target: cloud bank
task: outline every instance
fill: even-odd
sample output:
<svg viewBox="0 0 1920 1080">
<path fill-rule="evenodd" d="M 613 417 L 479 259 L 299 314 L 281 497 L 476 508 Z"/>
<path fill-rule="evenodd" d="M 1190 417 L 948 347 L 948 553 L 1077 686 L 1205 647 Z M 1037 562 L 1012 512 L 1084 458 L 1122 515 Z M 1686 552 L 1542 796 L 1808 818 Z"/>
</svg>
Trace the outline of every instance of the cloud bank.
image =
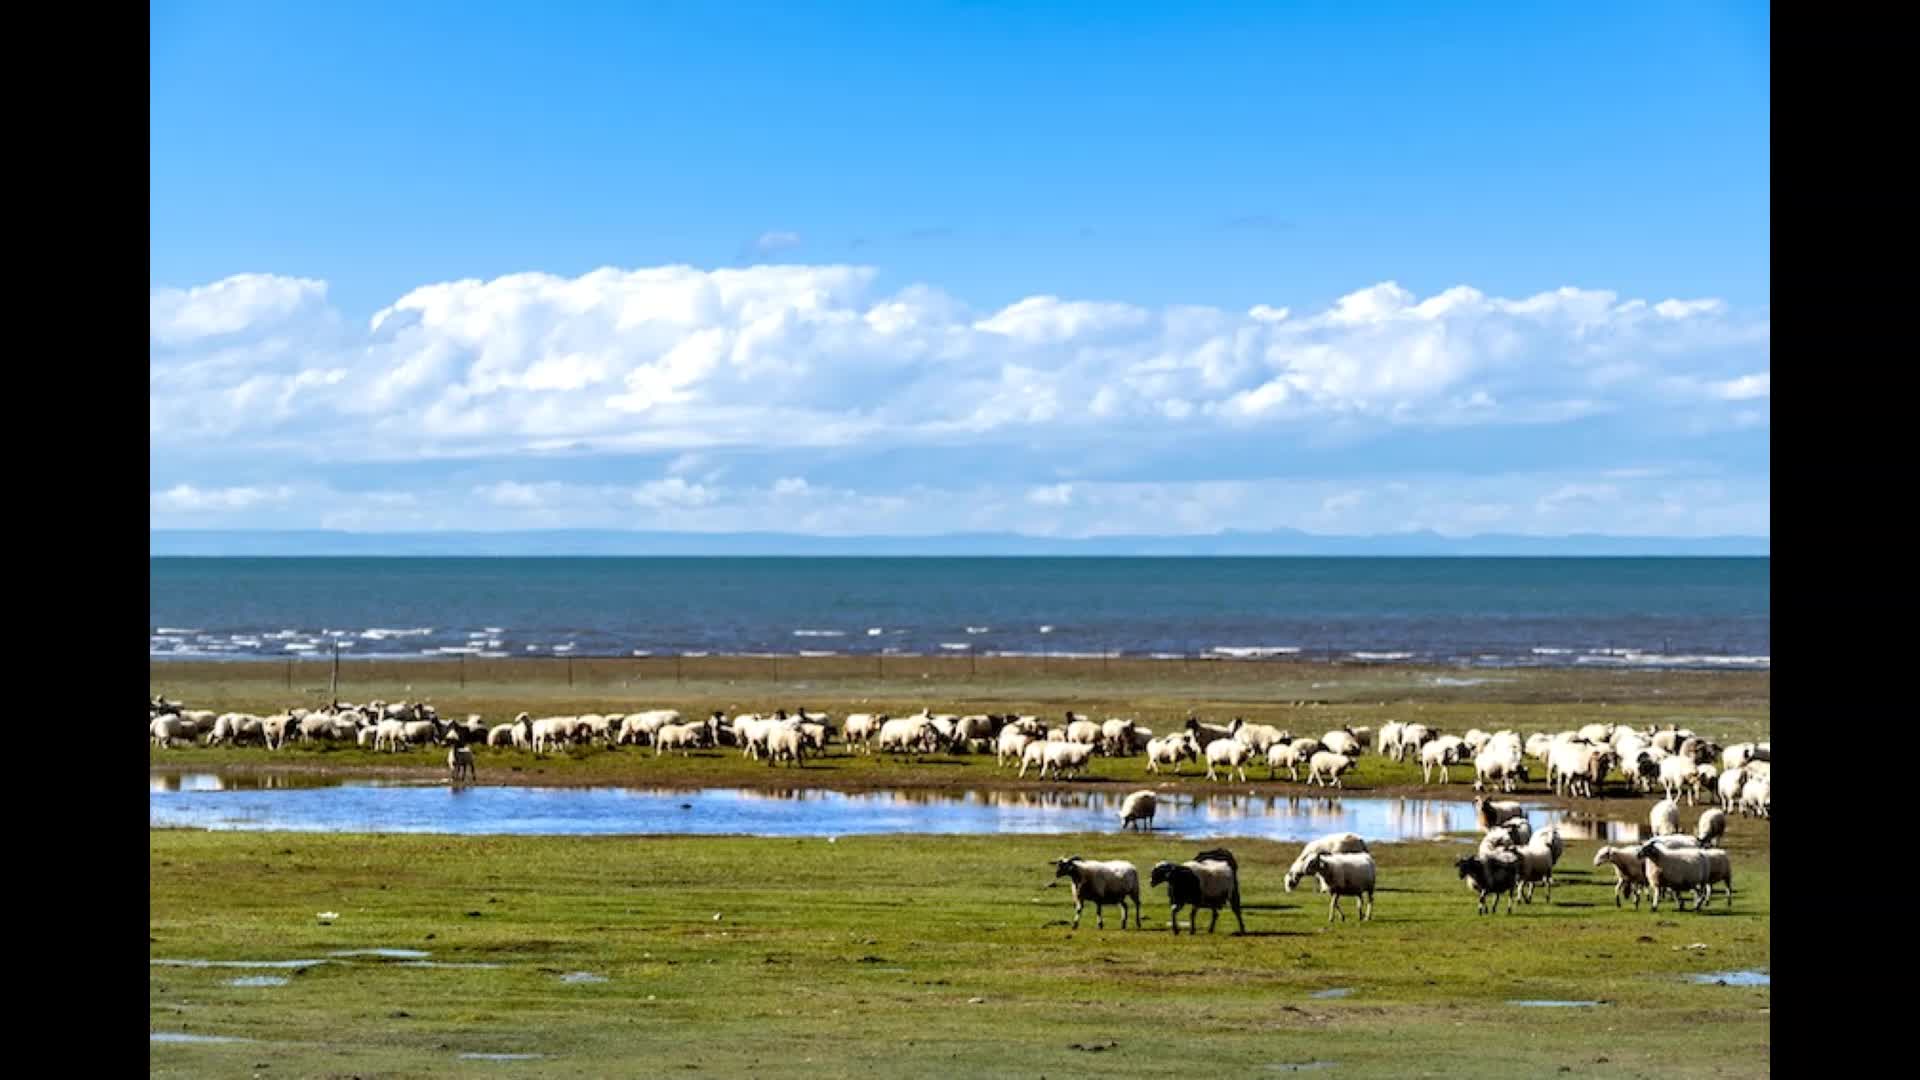
<svg viewBox="0 0 1920 1080">
<path fill-rule="evenodd" d="M 1674 535 L 1766 530 L 1765 433 L 1770 392 L 1769 317 L 1709 298 L 1645 300 L 1573 287 L 1502 299 L 1463 285 L 1423 298 L 1390 281 L 1353 291 L 1315 312 L 1274 300 L 1243 311 L 1034 296 L 988 311 L 924 283 L 880 293 L 872 266 L 764 265 L 733 269 L 603 269 L 572 279 L 537 273 L 421 285 L 358 325 L 330 306 L 324 281 L 257 274 L 149 292 L 153 525 L 302 527 L 411 517 L 409 527 L 607 526 L 863 532 L 975 527 L 1131 531 L 1210 531 L 1256 518 L 1317 531 L 1393 531 L 1402 527 L 1528 532 L 1665 530 Z M 1523 450 L 1608 417 L 1621 429 L 1659 433 L 1641 452 L 1665 481 L 1535 469 Z M 1378 443 L 1457 439 L 1462 432 L 1499 432 L 1502 451 L 1421 477 L 1397 467 L 1336 482 L 1299 479 L 1315 460 L 1341 456 L 1344 475 Z M 1686 442 L 1743 432 L 1759 462 L 1686 453 Z M 886 477 L 821 482 L 819 469 L 884 460 Z M 1295 459 L 1292 477 L 1249 475 L 1248 452 Z M 382 466 L 403 466 L 408 486 L 364 482 Z M 968 455 L 993 457 L 992 477 L 970 475 Z M 1099 478 L 1075 472 L 1086 462 L 1105 462 Z"/>
</svg>

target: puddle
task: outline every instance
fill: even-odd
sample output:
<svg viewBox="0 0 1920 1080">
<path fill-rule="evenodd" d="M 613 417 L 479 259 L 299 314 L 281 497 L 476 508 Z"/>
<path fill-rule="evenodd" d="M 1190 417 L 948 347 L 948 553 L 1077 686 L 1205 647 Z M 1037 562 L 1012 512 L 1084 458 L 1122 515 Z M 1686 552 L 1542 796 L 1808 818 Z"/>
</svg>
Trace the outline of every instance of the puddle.
<svg viewBox="0 0 1920 1080">
<path fill-rule="evenodd" d="M 288 985 L 290 979 L 279 976 L 247 976 L 226 981 L 226 985 L 233 987 L 267 987 Z"/>
<path fill-rule="evenodd" d="M 269 790 L 292 790 L 331 786 L 338 781 L 312 774 L 229 774 L 207 773 L 153 772 L 150 775 L 150 793 L 214 791 Z"/>
<path fill-rule="evenodd" d="M 1692 975 L 1692 981 L 1700 984 L 1738 986 L 1770 986 L 1770 973 L 1759 971 L 1732 971 Z"/>
<path fill-rule="evenodd" d="M 1349 996 L 1354 992 L 1352 988 L 1333 988 L 1315 992 L 1309 995 L 1312 999 L 1337 999 Z"/>
<path fill-rule="evenodd" d="M 572 972 L 561 976 L 560 981 L 564 983 L 603 983 L 608 981 L 606 976 L 585 972 Z"/>
<path fill-rule="evenodd" d="M 176 1044 L 197 1043 L 232 1043 L 253 1042 L 254 1040 L 244 1038 L 167 1032 L 150 1032 L 150 1043 L 172 1043 Z"/>
<path fill-rule="evenodd" d="M 521 1061 L 542 1059 L 546 1055 L 534 1053 L 462 1053 L 457 1056 L 463 1060 L 492 1061 Z"/>
<path fill-rule="evenodd" d="M 199 959 L 150 959 L 150 966 L 168 966 L 198 968 L 247 968 L 294 969 L 320 965 L 329 962 L 323 959 L 301 959 L 274 961 L 254 960 L 222 961 Z"/>
<path fill-rule="evenodd" d="M 335 951 L 327 954 L 331 957 L 353 957 L 368 956 L 393 959 L 424 959 L 431 956 L 430 951 L 390 948 L 372 948 L 366 949 Z"/>
<path fill-rule="evenodd" d="M 180 789 L 150 792 L 150 826 L 234 830 L 482 835 L 742 835 L 825 838 L 856 835 L 1117 833 L 1119 805 L 1134 785 L 1114 791 L 887 790 L 849 793 L 821 789 L 476 787 L 462 790 L 355 779 L 284 789 L 229 789 L 184 781 Z M 1244 837 L 1298 843 L 1345 830 L 1382 843 L 1477 831 L 1472 803 L 1450 800 L 1223 793 L 1161 793 L 1155 831 L 1171 836 Z M 1567 817 L 1564 811 L 1524 802 L 1537 828 Z M 1570 817 L 1562 835 L 1584 840 L 1602 824 Z"/>
<path fill-rule="evenodd" d="M 1546 1000 L 1509 1000 L 1507 1004 L 1516 1006 L 1529 1007 L 1599 1007 L 1602 1002 L 1592 1001 Z"/>
</svg>

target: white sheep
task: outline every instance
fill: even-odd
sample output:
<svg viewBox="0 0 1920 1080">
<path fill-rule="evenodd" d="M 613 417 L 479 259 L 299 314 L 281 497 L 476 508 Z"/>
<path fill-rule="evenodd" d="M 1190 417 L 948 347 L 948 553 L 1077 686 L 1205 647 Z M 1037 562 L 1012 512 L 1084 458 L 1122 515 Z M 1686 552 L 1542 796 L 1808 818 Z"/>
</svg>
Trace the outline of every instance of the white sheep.
<svg viewBox="0 0 1920 1080">
<path fill-rule="evenodd" d="M 1141 929 L 1141 901 L 1137 869 L 1128 861 L 1088 861 L 1076 856 L 1055 861 L 1056 877 L 1069 877 L 1076 912 L 1071 926 L 1077 930 L 1085 903 L 1090 901 L 1096 904 L 1097 927 L 1104 929 L 1104 905 L 1117 904 L 1121 909 L 1121 928 L 1126 929 L 1127 900 L 1131 899 L 1134 910 L 1134 929 Z"/>
<path fill-rule="evenodd" d="M 797 767 L 804 767 L 805 741 L 797 725 L 777 724 L 765 733 L 764 742 L 767 752 L 767 764 L 771 767 L 776 761 L 785 760 L 790 761 Z"/>
<path fill-rule="evenodd" d="M 1128 719 L 1110 718 L 1101 725 L 1100 744 L 1104 752 L 1110 756 L 1130 756 L 1134 748 L 1134 722 Z"/>
<path fill-rule="evenodd" d="M 1345 755 L 1323 751 L 1314 753 L 1309 761 L 1309 770 L 1308 785 L 1319 783 L 1323 786 L 1330 780 L 1333 787 L 1344 787 L 1340 777 L 1355 765 L 1354 759 Z"/>
<path fill-rule="evenodd" d="M 1668 799 L 1676 802 L 1684 794 L 1690 805 L 1694 805 L 1694 791 L 1697 785 L 1696 780 L 1697 765 L 1690 759 L 1677 754 L 1660 761 L 1660 781 Z"/>
<path fill-rule="evenodd" d="M 872 741 L 888 718 L 883 714 L 856 713 L 848 715 L 843 726 L 843 735 L 850 749 L 857 746 L 865 753 L 872 754 Z"/>
<path fill-rule="evenodd" d="M 1144 822 L 1147 830 L 1151 832 L 1157 807 L 1157 797 L 1153 791 L 1142 789 L 1129 794 L 1124 801 L 1120 809 L 1120 817 L 1123 830 L 1136 822 Z"/>
<path fill-rule="evenodd" d="M 1696 825 L 1695 835 L 1704 847 L 1719 847 L 1718 842 L 1724 834 L 1727 824 L 1727 815 L 1723 809 L 1711 808 L 1703 812 Z"/>
<path fill-rule="evenodd" d="M 1644 863 L 1634 850 L 1622 847 L 1603 846 L 1597 850 L 1593 862 L 1593 867 L 1608 865 L 1613 867 L 1616 875 L 1615 894 L 1617 908 L 1622 906 L 1624 898 L 1632 898 L 1637 912 L 1640 904 L 1640 893 L 1649 886 Z"/>
<path fill-rule="evenodd" d="M 701 746 L 708 730 L 706 724 L 666 724 L 655 730 L 654 737 L 654 746 L 657 758 L 671 750 L 679 750 L 683 756 L 689 756 L 692 749 Z"/>
<path fill-rule="evenodd" d="M 1489 781 L 1498 783 L 1503 792 L 1513 792 L 1518 782 L 1527 779 L 1523 758 L 1515 748 L 1504 745 L 1483 750 L 1474 757 L 1475 778 L 1473 787 L 1477 791 L 1483 791 Z"/>
<path fill-rule="evenodd" d="M 1721 809 L 1731 811 L 1737 808 L 1741 792 L 1748 777 L 1748 770 L 1744 767 L 1735 767 L 1721 774 L 1717 782 L 1718 802 Z"/>
<path fill-rule="evenodd" d="M 1199 760 L 1199 744 L 1190 731 L 1182 731 L 1177 734 L 1151 739 L 1147 747 L 1148 772 L 1159 773 L 1161 765 L 1172 765 L 1176 775 L 1180 774 L 1182 764 L 1186 759 Z"/>
<path fill-rule="evenodd" d="M 1351 729 L 1344 728 L 1327 732 L 1320 741 L 1322 746 L 1329 751 L 1357 758 L 1361 750 L 1360 742 Z"/>
<path fill-rule="evenodd" d="M 1379 733 L 1378 750 L 1381 755 L 1392 758 L 1397 761 L 1402 759 L 1401 743 L 1404 723 L 1395 721 L 1382 725 Z"/>
<path fill-rule="evenodd" d="M 1532 837 L 1530 841 L 1511 850 L 1518 857 L 1519 885 L 1523 902 L 1530 904 L 1536 884 L 1544 883 L 1546 887 L 1546 900 L 1550 903 L 1553 884 L 1554 851 L 1544 842 L 1550 831 Z"/>
<path fill-rule="evenodd" d="M 150 735 L 152 747 L 159 749 L 168 749 L 173 740 L 180 739 L 191 740 L 190 729 L 187 722 L 177 715 L 168 714 L 154 719 L 150 722 Z"/>
<path fill-rule="evenodd" d="M 1696 900 L 1696 911 L 1704 910 L 1704 905 L 1698 902 L 1700 890 L 1707 885 L 1712 873 L 1712 862 L 1707 851 L 1696 848 L 1690 849 L 1673 847 L 1650 842 L 1641 846 L 1637 854 L 1644 861 L 1651 894 L 1651 910 L 1657 912 L 1662 895 L 1672 891 L 1678 904 L 1684 908 L 1684 894 L 1692 893 Z"/>
<path fill-rule="evenodd" d="M 1420 759 L 1423 772 L 1423 783 L 1431 783 L 1433 769 L 1437 768 L 1440 772 L 1442 785 L 1449 782 L 1449 766 L 1458 763 L 1462 743 L 1456 737 L 1444 736 L 1423 745 L 1420 750 Z"/>
<path fill-rule="evenodd" d="M 1227 767 L 1229 780 L 1236 769 L 1241 782 L 1246 782 L 1245 764 L 1252 754 L 1251 747 L 1234 737 L 1215 741 L 1207 745 L 1205 752 L 1208 767 L 1206 777 L 1211 780 L 1218 780 L 1217 768 L 1223 765 Z"/>
<path fill-rule="evenodd" d="M 1742 816 L 1752 815 L 1764 818 L 1770 817 L 1770 780 L 1755 778 L 1746 781 L 1741 790 L 1739 809 Z"/>
<path fill-rule="evenodd" d="M 1313 856 L 1319 854 L 1337 854 L 1367 852 L 1368 848 L 1363 838 L 1351 831 L 1324 836 L 1306 845 L 1289 868 L 1283 880 L 1286 891 L 1291 893 L 1309 872 L 1307 865 Z"/>
<path fill-rule="evenodd" d="M 1043 761 L 1040 775 L 1043 779 L 1050 771 L 1057 780 L 1065 770 L 1081 775 L 1090 763 L 1093 747 L 1088 744 L 1073 742 L 1049 743 L 1039 743 L 1043 748 Z"/>
<path fill-rule="evenodd" d="M 1649 819 L 1655 836 L 1663 836 L 1680 832 L 1678 805 L 1674 799 L 1668 798 L 1659 802 L 1651 809 Z"/>
<path fill-rule="evenodd" d="M 1021 758 L 1026 746 L 1034 740 L 1032 736 L 1016 727 L 1009 725 L 1000 732 L 997 743 L 997 765 L 1002 768 Z"/>
<path fill-rule="evenodd" d="M 1299 782 L 1298 768 L 1304 762 L 1297 743 L 1280 743 L 1269 748 L 1267 752 L 1267 762 L 1269 766 L 1269 780 L 1274 779 L 1279 768 L 1287 768 L 1291 780 Z"/>
<path fill-rule="evenodd" d="M 1376 864 L 1370 852 L 1343 854 L 1316 853 L 1306 862 L 1305 871 L 1317 877 L 1323 890 L 1331 894 L 1329 924 L 1337 913 L 1342 922 L 1345 917 L 1339 906 L 1340 897 L 1347 896 L 1359 898 L 1361 906 L 1360 920 L 1371 921 L 1376 877 Z"/>
</svg>

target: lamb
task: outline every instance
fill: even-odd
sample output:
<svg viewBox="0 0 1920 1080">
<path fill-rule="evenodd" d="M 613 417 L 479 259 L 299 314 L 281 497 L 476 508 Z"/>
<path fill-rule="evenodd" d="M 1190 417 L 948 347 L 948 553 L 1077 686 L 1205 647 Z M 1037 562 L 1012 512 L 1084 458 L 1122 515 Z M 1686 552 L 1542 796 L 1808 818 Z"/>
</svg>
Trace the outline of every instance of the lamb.
<svg viewBox="0 0 1920 1080">
<path fill-rule="evenodd" d="M 1287 892 L 1292 892 L 1300 881 L 1310 872 L 1307 868 L 1308 863 L 1315 854 L 1329 854 L 1364 853 L 1368 850 L 1364 840 L 1357 833 L 1345 832 L 1324 836 L 1306 845 L 1290 867 L 1284 879 L 1284 885 Z M 1322 883 L 1322 892 L 1326 888 Z"/>
<path fill-rule="evenodd" d="M 1519 857 L 1512 852 L 1503 850 L 1456 859 L 1455 864 L 1459 876 L 1478 895 L 1477 914 L 1487 914 L 1487 896 L 1494 896 L 1493 911 L 1498 912 L 1498 896 L 1503 893 L 1508 896 L 1508 914 L 1512 914 L 1514 898 L 1517 893 L 1520 874 Z"/>
<path fill-rule="evenodd" d="M 1752 815 L 1764 818 L 1770 817 L 1770 780 L 1756 778 L 1747 780 L 1743 786 L 1740 797 L 1739 809 L 1742 816 Z"/>
<path fill-rule="evenodd" d="M 1671 797 L 1658 802 L 1650 812 L 1650 823 L 1656 836 L 1680 833 L 1678 805 Z"/>
<path fill-rule="evenodd" d="M 1237 862 L 1227 849 L 1214 849 L 1199 853 L 1194 860 L 1178 865 L 1165 861 L 1156 864 L 1151 873 L 1151 886 L 1166 885 L 1169 897 L 1171 930 L 1178 936 L 1178 912 L 1182 906 L 1190 907 L 1189 934 L 1197 934 L 1197 912 L 1202 906 L 1211 910 L 1210 934 L 1216 931 L 1221 906 L 1230 904 L 1241 932 L 1245 932 L 1237 874 Z"/>
<path fill-rule="evenodd" d="M 1120 809 L 1120 817 L 1123 830 L 1136 822 L 1144 822 L 1148 831 L 1152 830 L 1157 804 L 1157 797 L 1153 791 L 1142 789 L 1134 792 L 1127 796 Z"/>
<path fill-rule="evenodd" d="M 1252 754 L 1251 748 L 1246 743 L 1234 738 L 1217 740 L 1207 745 L 1205 752 L 1208 767 L 1206 777 L 1211 780 L 1219 780 L 1216 770 L 1219 766 L 1226 766 L 1230 777 L 1237 769 L 1241 782 L 1246 782 L 1245 764 Z"/>
<path fill-rule="evenodd" d="M 447 762 L 452 783 L 457 785 L 463 781 L 477 782 L 477 772 L 474 753 L 470 747 L 462 745 L 449 748 Z"/>
<path fill-rule="evenodd" d="M 1372 854 L 1362 852 L 1346 854 L 1315 853 L 1308 861 L 1305 870 L 1319 879 L 1322 889 L 1331 894 L 1329 924 L 1337 913 L 1343 922 L 1345 917 L 1339 906 L 1340 897 L 1347 896 L 1360 897 L 1362 921 L 1371 921 L 1376 875 L 1376 866 Z"/>
<path fill-rule="evenodd" d="M 1644 864 L 1635 852 L 1624 847 L 1602 846 L 1594 855 L 1593 866 L 1611 865 L 1616 873 L 1615 897 L 1617 909 L 1623 905 L 1623 898 L 1631 898 L 1638 911 L 1640 904 L 1640 893 L 1649 886 Z"/>
<path fill-rule="evenodd" d="M 1128 861 L 1087 861 L 1076 855 L 1055 861 L 1056 880 L 1061 877 L 1069 878 L 1075 905 L 1075 914 L 1072 927 L 1077 930 L 1085 902 L 1092 901 L 1096 906 L 1097 927 L 1104 929 L 1104 905 L 1117 903 L 1121 909 L 1121 928 L 1126 929 L 1127 900 L 1131 898 L 1134 908 L 1134 929 L 1141 929 L 1141 903 L 1137 869 Z"/>
<path fill-rule="evenodd" d="M 1724 810 L 1712 808 L 1704 812 L 1697 822 L 1695 834 L 1703 847 L 1718 847 L 1727 825 L 1727 816 Z"/>
<path fill-rule="evenodd" d="M 1309 772 L 1308 785 L 1319 783 L 1323 786 L 1330 779 L 1333 787 L 1344 787 L 1339 777 L 1354 766 L 1355 760 L 1345 755 L 1323 751 L 1313 754 L 1309 762 Z"/>
<path fill-rule="evenodd" d="M 1181 763 L 1188 759 L 1199 760 L 1199 744 L 1190 731 L 1183 731 L 1178 734 L 1152 739 L 1147 746 L 1148 772 L 1159 773 L 1161 765 L 1172 765 L 1176 775 L 1180 774 Z"/>
</svg>

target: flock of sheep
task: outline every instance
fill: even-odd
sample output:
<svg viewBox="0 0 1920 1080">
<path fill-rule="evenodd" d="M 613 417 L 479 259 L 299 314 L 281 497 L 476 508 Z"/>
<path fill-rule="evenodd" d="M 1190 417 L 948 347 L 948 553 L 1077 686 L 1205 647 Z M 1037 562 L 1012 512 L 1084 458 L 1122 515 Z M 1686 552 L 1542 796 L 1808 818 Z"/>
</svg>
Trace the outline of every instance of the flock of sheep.
<svg viewBox="0 0 1920 1080">
<path fill-rule="evenodd" d="M 1678 803 L 1669 798 L 1656 804 L 1650 816 L 1655 838 L 1631 847 L 1601 846 L 1595 854 L 1592 866 L 1614 868 L 1616 908 L 1630 898 L 1638 911 L 1642 895 L 1650 895 L 1655 913 L 1663 896 L 1673 898 L 1682 909 L 1690 896 L 1697 912 L 1705 912 L 1715 885 L 1722 885 L 1731 908 L 1733 889 L 1731 861 L 1719 844 L 1727 823 L 1726 811 L 1715 806 L 1702 813 L 1691 836 L 1680 831 Z M 1454 861 L 1459 878 L 1476 894 L 1476 913 L 1498 912 L 1499 898 L 1505 894 L 1510 915 L 1516 898 L 1531 905 L 1536 886 L 1544 886 L 1546 903 L 1552 903 L 1553 872 L 1566 848 L 1555 825 L 1534 832 L 1523 807 L 1514 802 L 1483 799 L 1474 799 L 1478 820 L 1485 831 L 1477 852 Z M 1354 897 L 1362 921 L 1371 921 L 1378 868 L 1362 836 L 1344 831 L 1307 843 L 1287 871 L 1283 884 L 1289 893 L 1306 877 L 1316 877 L 1321 891 L 1330 895 L 1328 922 L 1346 919 L 1340 899 Z M 1242 932 L 1239 866 L 1229 851 L 1215 848 L 1179 865 L 1165 860 L 1153 866 L 1149 884 L 1168 889 L 1170 929 L 1178 935 L 1180 908 L 1189 907 L 1189 932 L 1197 933 L 1197 912 L 1204 907 L 1212 912 L 1211 933 L 1217 926 L 1221 907 L 1230 905 Z M 1075 856 L 1055 861 L 1055 878 L 1069 878 L 1076 910 L 1072 925 L 1077 930 L 1085 904 L 1095 904 L 1097 925 L 1104 929 L 1104 906 L 1121 907 L 1121 929 L 1126 929 L 1127 903 L 1132 902 L 1135 929 L 1141 928 L 1140 882 L 1136 866 L 1124 860 L 1096 861 Z M 1158 797 L 1148 789 L 1129 794 L 1120 810 L 1121 828 L 1152 824 Z"/>
<path fill-rule="evenodd" d="M 1181 772 L 1187 761 L 1205 765 L 1207 779 L 1247 781 L 1247 766 L 1265 761 L 1270 780 L 1284 769 L 1291 780 L 1336 788 L 1369 748 L 1394 761 L 1417 760 L 1425 782 L 1452 783 L 1452 769 L 1472 767 L 1476 792 L 1495 786 L 1509 794 L 1539 766 L 1557 795 L 1600 797 L 1614 776 L 1616 791 L 1651 793 L 1658 787 L 1669 801 L 1716 801 L 1725 811 L 1770 816 L 1770 744 L 1764 741 L 1722 747 L 1677 726 L 1657 730 L 1599 723 L 1551 734 L 1472 730 L 1453 736 L 1419 723 L 1391 722 L 1379 728 L 1342 726 L 1315 737 L 1237 718 L 1223 726 L 1188 717 L 1183 727 L 1163 737 L 1127 718 L 1093 719 L 1071 711 L 1052 725 L 1033 715 L 918 713 L 896 717 L 872 713 L 848 713 L 837 726 L 830 715 L 801 708 L 770 714 L 718 712 L 693 722 L 674 710 L 536 717 L 523 712 L 509 723 L 488 725 L 478 716 L 443 721 L 430 704 L 405 702 L 290 709 L 270 716 L 191 710 L 157 697 L 150 704 L 150 735 L 155 749 L 183 740 L 211 746 L 255 744 L 274 750 L 293 742 L 350 742 L 379 751 L 397 751 L 421 745 L 449 745 L 449 770 L 471 780 L 474 758 L 454 751 L 477 745 L 547 752 L 590 744 L 653 747 L 655 755 L 729 746 L 756 760 L 799 766 L 839 745 L 844 752 L 919 758 L 931 754 L 994 754 L 999 765 L 1044 779 L 1083 775 L 1094 756 L 1145 756 L 1147 773 Z"/>
</svg>

